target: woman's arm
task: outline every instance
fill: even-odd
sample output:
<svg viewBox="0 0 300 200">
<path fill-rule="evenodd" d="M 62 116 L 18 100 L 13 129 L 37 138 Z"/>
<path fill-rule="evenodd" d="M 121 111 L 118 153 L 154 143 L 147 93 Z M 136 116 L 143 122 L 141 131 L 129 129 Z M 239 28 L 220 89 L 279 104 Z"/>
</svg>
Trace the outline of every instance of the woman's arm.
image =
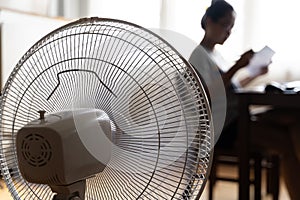
<svg viewBox="0 0 300 200">
<path fill-rule="evenodd" d="M 231 83 L 231 81 L 236 72 L 240 69 L 248 65 L 250 61 L 254 54 L 253 50 L 248 50 L 250 51 L 245 52 L 241 57 L 226 73 L 222 74 L 222 77 L 225 87 L 228 87 Z M 249 79 L 242 81 L 245 82 L 252 81 L 250 77 L 249 78 Z M 241 84 L 242 86 L 242 83 Z"/>
<path fill-rule="evenodd" d="M 242 79 L 240 82 L 241 87 L 244 87 L 245 86 L 255 79 L 259 76 L 260 76 L 267 73 L 268 71 L 268 66 L 263 66 L 265 67 L 262 67 L 259 73 L 254 76 L 248 76 Z"/>
</svg>

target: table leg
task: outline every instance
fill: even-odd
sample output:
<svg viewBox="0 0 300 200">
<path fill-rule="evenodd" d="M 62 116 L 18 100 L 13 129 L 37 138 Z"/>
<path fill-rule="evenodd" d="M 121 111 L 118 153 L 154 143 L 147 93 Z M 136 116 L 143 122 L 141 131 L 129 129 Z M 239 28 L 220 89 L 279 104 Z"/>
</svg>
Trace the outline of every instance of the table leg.
<svg viewBox="0 0 300 200">
<path fill-rule="evenodd" d="M 249 177 L 250 173 L 249 166 L 249 133 L 250 135 L 249 127 L 250 129 L 249 122 L 249 106 L 247 97 L 241 97 L 239 100 L 239 112 L 240 112 L 238 129 L 239 133 L 238 135 L 239 147 L 239 200 L 249 200 L 249 190 L 250 182 Z"/>
</svg>

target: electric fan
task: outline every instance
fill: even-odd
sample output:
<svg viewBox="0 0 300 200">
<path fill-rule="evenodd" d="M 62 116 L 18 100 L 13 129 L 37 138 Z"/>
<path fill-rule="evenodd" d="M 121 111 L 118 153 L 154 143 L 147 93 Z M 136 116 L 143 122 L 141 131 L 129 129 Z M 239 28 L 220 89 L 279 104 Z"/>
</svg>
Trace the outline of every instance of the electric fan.
<svg viewBox="0 0 300 200">
<path fill-rule="evenodd" d="M 206 95 L 197 73 L 183 57 L 162 38 L 148 30 L 132 23 L 113 19 L 93 18 L 84 18 L 70 23 L 48 34 L 30 48 L 17 64 L 4 87 L 1 102 L 0 142 L 2 175 L 14 199 L 64 200 L 127 199 L 199 199 L 208 176 L 212 157 L 213 134 L 210 110 Z"/>
</svg>

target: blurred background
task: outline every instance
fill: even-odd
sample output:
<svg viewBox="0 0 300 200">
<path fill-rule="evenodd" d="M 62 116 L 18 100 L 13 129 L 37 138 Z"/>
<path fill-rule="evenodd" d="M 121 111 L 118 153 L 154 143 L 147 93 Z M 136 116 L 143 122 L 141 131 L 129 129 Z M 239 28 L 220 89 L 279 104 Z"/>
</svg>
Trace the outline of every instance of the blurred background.
<svg viewBox="0 0 300 200">
<path fill-rule="evenodd" d="M 201 18 L 207 7 L 211 4 L 211 0 L 100 0 L 0 0 L 1 48 L 1 86 L 2 88 L 10 72 L 24 53 L 39 39 L 47 33 L 60 26 L 78 18 L 95 16 L 107 18 L 114 18 L 129 21 L 148 28 L 171 30 L 181 34 L 192 40 L 196 46 L 201 40 L 203 33 L 200 24 Z M 251 48 L 257 52 L 266 45 L 270 46 L 276 53 L 271 64 L 269 74 L 255 81 L 252 85 L 262 84 L 271 81 L 291 81 L 300 79 L 300 58 L 298 51 L 300 44 L 300 30 L 298 20 L 300 17 L 300 12 L 298 12 L 298 2 L 294 0 L 277 1 L 267 0 L 228 0 L 234 7 L 237 13 L 236 23 L 232 31 L 232 34 L 228 41 L 219 49 L 229 62 L 233 62 L 245 51 Z"/>
</svg>

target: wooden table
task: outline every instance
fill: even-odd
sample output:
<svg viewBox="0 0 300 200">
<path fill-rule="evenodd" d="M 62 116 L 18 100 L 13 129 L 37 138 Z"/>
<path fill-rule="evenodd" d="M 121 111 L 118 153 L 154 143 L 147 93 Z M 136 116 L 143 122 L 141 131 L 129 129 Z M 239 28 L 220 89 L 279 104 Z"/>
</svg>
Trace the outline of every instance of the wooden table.
<svg viewBox="0 0 300 200">
<path fill-rule="evenodd" d="M 285 107 L 289 108 L 294 107 L 300 108 L 300 94 L 279 94 L 269 93 L 250 91 L 238 91 L 237 94 L 239 98 L 239 109 L 240 113 L 239 120 L 239 152 L 240 153 L 239 158 L 240 159 L 239 166 L 239 200 L 249 200 L 249 188 L 250 184 L 249 179 L 250 171 L 248 166 L 249 154 L 249 140 L 250 142 L 249 129 L 250 116 L 249 107 L 251 105 L 265 105 Z"/>
</svg>

